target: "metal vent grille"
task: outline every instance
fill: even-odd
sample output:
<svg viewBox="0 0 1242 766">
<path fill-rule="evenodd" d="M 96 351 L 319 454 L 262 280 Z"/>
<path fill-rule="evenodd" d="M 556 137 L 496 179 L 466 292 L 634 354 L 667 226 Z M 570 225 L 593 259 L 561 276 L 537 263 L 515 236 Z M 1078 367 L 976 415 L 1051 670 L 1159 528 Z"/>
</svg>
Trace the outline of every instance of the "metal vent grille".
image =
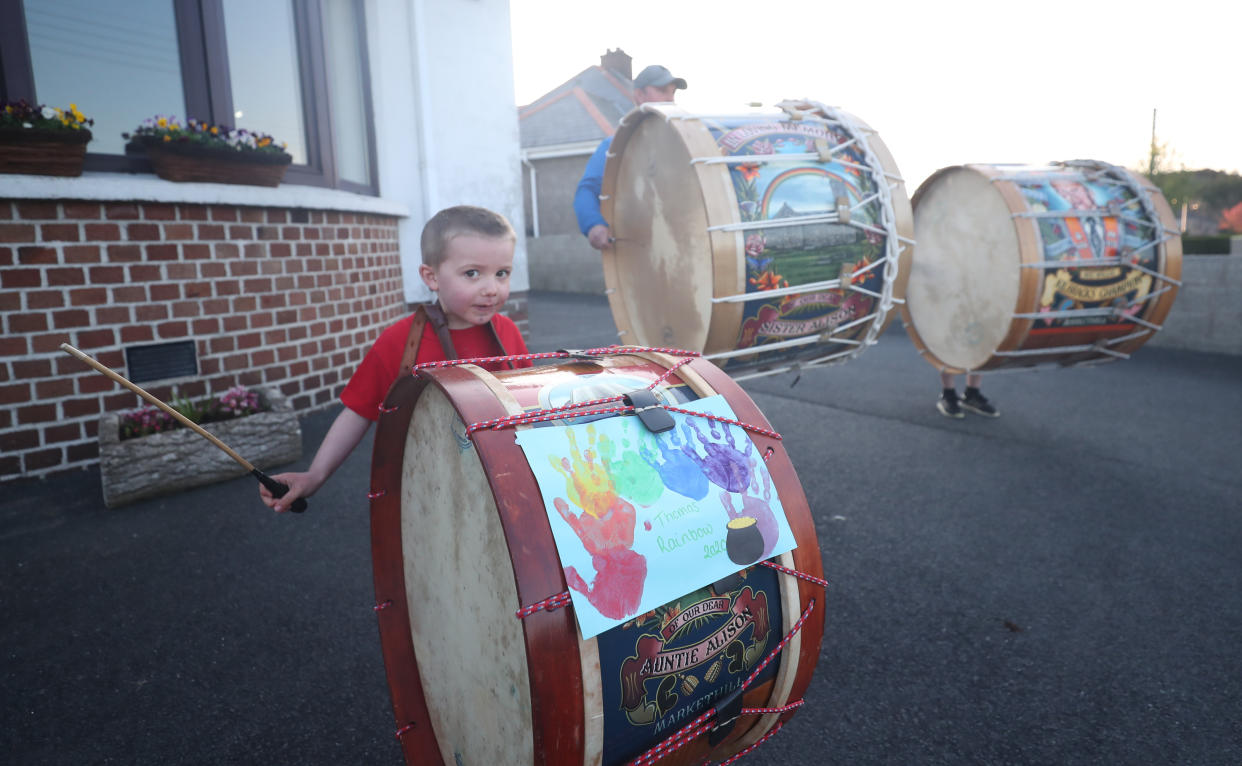
<svg viewBox="0 0 1242 766">
<path fill-rule="evenodd" d="M 160 380 L 179 377 L 194 376 L 198 374 L 196 350 L 196 343 L 190 340 L 130 347 L 125 349 L 127 370 L 131 381 L 136 383 Z"/>
</svg>

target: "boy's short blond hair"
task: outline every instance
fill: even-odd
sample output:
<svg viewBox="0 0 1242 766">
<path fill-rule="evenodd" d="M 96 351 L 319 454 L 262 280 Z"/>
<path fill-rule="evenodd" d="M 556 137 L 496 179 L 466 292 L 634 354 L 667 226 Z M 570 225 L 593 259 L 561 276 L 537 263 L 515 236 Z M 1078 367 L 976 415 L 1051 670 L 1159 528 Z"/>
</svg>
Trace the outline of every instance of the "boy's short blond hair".
<svg viewBox="0 0 1242 766">
<path fill-rule="evenodd" d="M 473 234 L 481 237 L 516 240 L 516 234 L 510 223 L 504 216 L 485 208 L 465 204 L 444 209 L 435 214 L 425 225 L 421 235 L 420 244 L 422 262 L 435 269 L 445 260 L 448 243 L 454 237 L 465 234 Z"/>
</svg>

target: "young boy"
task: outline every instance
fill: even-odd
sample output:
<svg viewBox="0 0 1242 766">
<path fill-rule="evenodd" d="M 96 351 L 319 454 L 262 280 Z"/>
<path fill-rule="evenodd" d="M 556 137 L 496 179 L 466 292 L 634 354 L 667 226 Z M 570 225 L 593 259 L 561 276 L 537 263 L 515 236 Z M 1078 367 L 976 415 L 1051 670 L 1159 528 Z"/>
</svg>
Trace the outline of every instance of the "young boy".
<svg viewBox="0 0 1242 766">
<path fill-rule="evenodd" d="M 436 300 L 384 330 L 363 360 L 340 396 L 345 407 L 330 428 L 306 473 L 285 473 L 273 477 L 291 487 L 279 500 L 260 485 L 260 498 L 269 507 L 279 512 L 287 510 L 296 498 L 312 496 L 342 464 L 379 416 L 379 406 L 400 374 L 408 374 L 410 364 L 445 360 L 527 354 L 527 348 L 515 323 L 498 313 L 508 298 L 516 235 L 508 221 L 501 215 L 480 207 L 458 206 L 439 211 L 424 227 L 420 243 L 422 262 L 418 271 L 425 284 L 438 295 Z M 505 368 L 506 364 L 493 362 L 482 366 L 493 371 Z M 530 366 L 530 362 L 519 362 L 516 366 Z"/>
</svg>

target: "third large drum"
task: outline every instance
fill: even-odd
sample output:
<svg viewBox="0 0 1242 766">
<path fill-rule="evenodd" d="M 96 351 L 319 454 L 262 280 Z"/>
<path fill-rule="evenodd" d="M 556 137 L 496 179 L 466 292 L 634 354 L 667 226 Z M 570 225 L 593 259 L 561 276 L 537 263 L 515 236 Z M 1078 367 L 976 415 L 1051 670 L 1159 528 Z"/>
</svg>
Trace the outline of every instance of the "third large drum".
<svg viewBox="0 0 1242 766">
<path fill-rule="evenodd" d="M 951 372 L 978 371 L 1053 363 L 1068 365 L 1124 358 L 1159 330 L 1176 297 L 1181 268 L 1180 235 L 1172 211 L 1158 189 L 1128 170 L 1097 161 L 1075 161 L 1035 167 L 972 164 L 941 169 L 921 184 L 913 199 L 916 246 L 903 312 L 907 330 L 922 354 L 937 368 Z"/>
<path fill-rule="evenodd" d="M 847 359 L 876 341 L 902 294 L 913 231 L 910 204 L 893 159 L 877 134 L 862 121 L 842 111 L 811 101 L 779 103 L 780 112 L 725 116 L 692 115 L 671 104 L 645 104 L 626 116 L 613 139 L 603 181 L 601 208 L 617 240 L 603 255 L 612 311 L 623 344 L 673 347 L 701 352 L 736 378 Z"/>
</svg>

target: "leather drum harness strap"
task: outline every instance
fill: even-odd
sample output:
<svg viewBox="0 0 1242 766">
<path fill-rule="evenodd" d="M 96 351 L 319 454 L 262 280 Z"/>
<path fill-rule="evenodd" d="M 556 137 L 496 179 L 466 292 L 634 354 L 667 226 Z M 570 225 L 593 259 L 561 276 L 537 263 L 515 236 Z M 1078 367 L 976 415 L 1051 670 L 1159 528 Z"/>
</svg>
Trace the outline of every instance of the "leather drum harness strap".
<svg viewBox="0 0 1242 766">
<path fill-rule="evenodd" d="M 413 320 L 406 341 L 401 363 L 401 369 L 408 370 L 415 364 L 425 327 L 430 322 L 447 360 L 457 360 L 458 356 L 451 339 L 446 317 L 438 302 L 418 304 L 415 310 Z M 509 356 L 497 332 L 494 324 L 489 321 L 487 325 L 492 339 L 501 356 Z M 513 369 L 513 362 L 506 362 L 507 367 Z"/>
</svg>

